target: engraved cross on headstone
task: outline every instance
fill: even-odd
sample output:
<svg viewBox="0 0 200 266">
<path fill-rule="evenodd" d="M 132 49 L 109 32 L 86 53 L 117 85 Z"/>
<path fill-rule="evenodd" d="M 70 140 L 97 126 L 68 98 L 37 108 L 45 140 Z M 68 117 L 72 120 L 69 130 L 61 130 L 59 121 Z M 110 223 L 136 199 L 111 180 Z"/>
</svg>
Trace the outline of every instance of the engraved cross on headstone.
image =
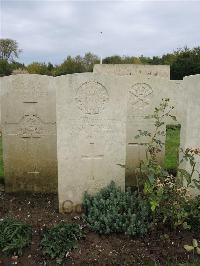
<svg viewBox="0 0 200 266">
<path fill-rule="evenodd" d="M 90 147 L 90 151 L 89 155 L 82 155 L 82 159 L 90 159 L 88 160 L 102 159 L 103 155 L 99 154 L 96 154 L 95 156 L 95 147 L 94 149 L 95 143 L 91 142 L 89 146 Z"/>
<path fill-rule="evenodd" d="M 35 177 L 41 173 L 35 169 L 37 169 L 36 165 L 32 171 L 28 171 L 27 174 L 32 175 L 36 176 Z"/>
<path fill-rule="evenodd" d="M 82 155 L 81 158 L 83 160 L 89 160 L 90 162 L 90 174 L 93 181 L 94 179 L 94 164 L 96 160 L 100 160 L 103 159 L 104 155 L 99 153 L 96 153 L 95 150 L 95 144 L 94 142 L 90 142 L 89 146 L 89 150 L 90 150 L 88 154 L 86 155 Z"/>
</svg>

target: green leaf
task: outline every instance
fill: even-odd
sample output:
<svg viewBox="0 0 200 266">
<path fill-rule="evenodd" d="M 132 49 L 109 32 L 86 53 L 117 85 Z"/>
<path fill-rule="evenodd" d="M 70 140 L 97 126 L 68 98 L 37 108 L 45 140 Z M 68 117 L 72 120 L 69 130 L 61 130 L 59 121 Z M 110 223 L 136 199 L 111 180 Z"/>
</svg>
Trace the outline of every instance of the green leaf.
<svg viewBox="0 0 200 266">
<path fill-rule="evenodd" d="M 188 252 L 192 252 L 190 251 L 194 250 L 194 247 L 189 245 L 184 245 L 184 249 Z"/>
<path fill-rule="evenodd" d="M 195 239 L 193 239 L 192 244 L 193 242 L 193 247 L 198 247 L 198 241 Z"/>
<path fill-rule="evenodd" d="M 190 184 L 191 182 L 191 176 L 188 172 L 187 170 L 183 169 L 178 169 L 178 170 L 182 177 L 186 179 L 187 183 Z"/>
<path fill-rule="evenodd" d="M 153 187 L 149 182 L 145 182 L 144 187 L 144 192 L 145 194 L 149 194 L 152 193 L 153 189 Z"/>
<path fill-rule="evenodd" d="M 151 207 L 151 209 L 154 213 L 155 210 L 159 205 L 158 201 L 154 200 L 152 200 L 150 201 Z"/>
<path fill-rule="evenodd" d="M 191 226 L 186 223 L 188 222 L 184 222 L 182 226 L 183 226 L 183 229 L 188 230 L 186 229 L 191 229 Z"/>
<path fill-rule="evenodd" d="M 193 179 L 192 181 L 193 181 L 195 185 L 195 189 L 196 188 L 200 190 L 200 180 Z"/>
<path fill-rule="evenodd" d="M 200 255 L 200 248 L 198 246 L 196 249 L 198 255 Z"/>
<path fill-rule="evenodd" d="M 149 175 L 148 178 L 151 184 L 153 184 L 155 180 L 155 176 L 152 174 L 153 175 Z"/>
</svg>

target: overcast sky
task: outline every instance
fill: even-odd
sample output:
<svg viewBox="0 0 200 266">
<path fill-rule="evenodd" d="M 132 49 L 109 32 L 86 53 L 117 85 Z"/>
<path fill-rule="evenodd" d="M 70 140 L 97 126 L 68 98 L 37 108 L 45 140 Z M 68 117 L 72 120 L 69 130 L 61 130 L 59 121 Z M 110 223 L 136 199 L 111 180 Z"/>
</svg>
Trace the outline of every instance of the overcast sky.
<svg viewBox="0 0 200 266">
<path fill-rule="evenodd" d="M 1 0 L 1 12 L 0 16 L 1 22 L 0 38 L 11 38 L 17 40 L 23 51 L 20 57 L 21 62 L 29 63 L 33 61 L 60 63 L 69 55 L 83 55 L 89 51 L 104 57 L 116 54 L 123 55 L 132 55 L 137 56 L 142 54 L 146 56 L 161 55 L 165 53 L 184 46 L 192 47 L 200 45 L 200 1 L 114 1 L 78 1 L 26 0 L 22 1 L 18 0 Z M 99 32 L 103 32 L 102 36 Z"/>
</svg>

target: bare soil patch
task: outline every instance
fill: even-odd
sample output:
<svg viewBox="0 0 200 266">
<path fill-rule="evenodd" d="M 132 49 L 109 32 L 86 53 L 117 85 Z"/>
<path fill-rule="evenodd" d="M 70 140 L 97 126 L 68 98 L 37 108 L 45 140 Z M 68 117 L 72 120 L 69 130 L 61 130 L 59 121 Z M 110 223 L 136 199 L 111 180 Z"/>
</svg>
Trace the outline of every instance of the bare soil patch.
<svg viewBox="0 0 200 266">
<path fill-rule="evenodd" d="M 200 238 L 200 231 L 196 232 L 184 232 L 176 231 L 170 232 L 165 229 L 161 231 L 153 232 L 143 237 L 131 237 L 120 234 L 116 235 L 101 236 L 93 232 L 91 232 L 85 227 L 85 238 L 79 242 L 78 247 L 69 253 L 63 265 L 155 265 L 155 262 L 165 266 L 168 263 L 175 265 L 179 263 L 190 262 L 199 259 L 192 254 L 188 255 L 183 248 L 183 244 L 190 244 L 193 238 Z M 58 211 L 58 202 L 57 195 L 53 194 L 7 194 L 0 191 L 0 218 L 6 217 L 12 217 L 32 225 L 33 227 L 33 234 L 32 245 L 25 249 L 23 256 L 17 258 L 13 256 L 8 257 L 0 252 L 0 266 L 20 265 L 24 266 L 41 265 L 54 266 L 57 264 L 43 255 L 40 246 L 40 241 L 42 233 L 45 227 L 50 227 L 61 221 L 74 222 L 84 224 L 79 214 L 60 214 Z M 166 234 L 170 237 L 166 240 L 162 235 Z M 196 265 L 200 265 L 200 261 Z"/>
</svg>

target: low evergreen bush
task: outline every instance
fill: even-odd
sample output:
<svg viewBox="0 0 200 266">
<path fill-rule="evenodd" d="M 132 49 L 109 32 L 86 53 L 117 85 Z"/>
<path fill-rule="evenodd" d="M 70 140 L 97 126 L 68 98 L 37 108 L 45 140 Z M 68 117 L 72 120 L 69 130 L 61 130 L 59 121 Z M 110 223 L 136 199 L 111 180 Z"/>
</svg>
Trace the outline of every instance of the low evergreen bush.
<svg viewBox="0 0 200 266">
<path fill-rule="evenodd" d="M 79 225 L 77 224 L 69 224 L 62 222 L 60 224 L 56 225 L 52 228 L 48 229 L 45 230 L 41 242 L 42 249 L 44 254 L 50 256 L 52 260 L 53 259 L 56 259 L 56 262 L 60 264 L 66 256 L 67 252 L 71 250 L 76 247 L 77 243 L 77 242 L 83 235 L 82 231 Z"/>
<path fill-rule="evenodd" d="M 111 181 L 111 184 L 102 190 L 94 196 L 92 196 L 85 192 L 83 204 L 85 211 L 84 218 L 88 225 L 92 230 L 97 232 L 101 234 L 120 233 L 125 233 L 131 235 L 144 235 L 148 230 L 150 223 L 150 208 L 148 202 L 135 192 L 131 192 L 131 190 L 123 191 L 120 188 L 116 187 L 115 183 Z"/>
<path fill-rule="evenodd" d="M 4 220 L 0 221 L 0 248 L 3 253 L 14 255 L 12 254 L 18 255 L 22 255 L 22 253 L 23 249 L 31 243 L 32 233 L 32 231 L 31 226 L 19 221 L 9 218 L 5 218 Z"/>
</svg>

